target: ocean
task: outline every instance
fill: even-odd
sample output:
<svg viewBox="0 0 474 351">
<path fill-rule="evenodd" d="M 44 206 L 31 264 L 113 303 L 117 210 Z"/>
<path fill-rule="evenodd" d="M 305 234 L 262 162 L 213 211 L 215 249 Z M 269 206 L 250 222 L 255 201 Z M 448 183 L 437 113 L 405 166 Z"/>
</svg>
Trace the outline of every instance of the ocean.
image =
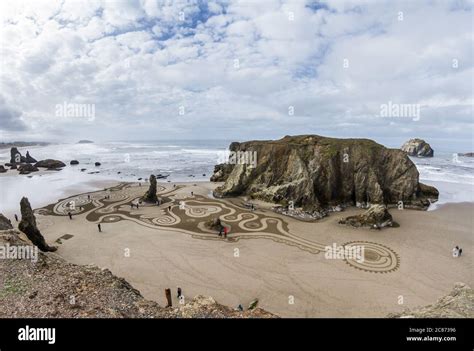
<svg viewBox="0 0 474 351">
<path fill-rule="evenodd" d="M 214 165 L 220 162 L 231 141 L 221 140 L 189 140 L 187 141 L 162 141 L 116 142 L 77 144 L 52 144 L 45 146 L 35 146 L 18 148 L 24 156 L 29 149 L 31 155 L 38 160 L 49 158 L 60 160 L 69 165 L 60 171 L 49 171 L 43 174 L 31 173 L 30 177 L 23 175 L 18 175 L 16 171 L 10 171 L 0 176 L 0 212 L 9 215 L 19 212 L 19 202 L 22 196 L 27 196 L 34 207 L 40 207 L 76 193 L 97 190 L 108 182 L 127 181 L 141 181 L 153 174 L 161 174 L 168 177 L 158 180 L 158 182 L 191 182 L 208 181 L 213 172 Z M 473 202 L 474 184 L 474 158 L 454 156 L 452 152 L 435 152 L 435 158 L 412 158 L 420 173 L 420 181 L 438 188 L 440 195 L 438 203 L 429 209 L 434 209 L 441 204 L 452 202 Z M 10 161 L 10 149 L 0 149 L 0 165 Z M 79 160 L 79 165 L 69 166 L 70 160 Z M 101 166 L 95 167 L 94 162 L 100 162 Z"/>
</svg>

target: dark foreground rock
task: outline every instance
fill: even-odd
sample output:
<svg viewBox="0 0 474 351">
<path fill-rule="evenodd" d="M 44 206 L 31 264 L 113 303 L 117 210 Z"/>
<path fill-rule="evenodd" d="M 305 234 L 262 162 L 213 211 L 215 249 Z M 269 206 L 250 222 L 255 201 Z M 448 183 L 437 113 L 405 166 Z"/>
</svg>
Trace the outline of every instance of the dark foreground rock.
<svg viewBox="0 0 474 351">
<path fill-rule="evenodd" d="M 70 163 L 70 165 L 78 165 L 79 163 L 79 161 L 75 160 L 71 160 Z"/>
<path fill-rule="evenodd" d="M 47 160 L 42 160 L 36 163 L 35 166 L 36 167 L 46 168 L 52 170 L 58 169 L 62 168 L 66 166 L 62 161 L 51 159 L 45 159 Z"/>
<path fill-rule="evenodd" d="M 36 220 L 33 211 L 29 202 L 27 198 L 23 197 L 20 202 L 21 214 L 22 218 L 17 228 L 24 233 L 25 233 L 29 240 L 42 251 L 46 252 L 51 251 L 55 251 L 58 249 L 55 247 L 49 246 L 46 242 L 43 236 L 37 227 Z"/>
<path fill-rule="evenodd" d="M 416 139 L 411 139 L 403 144 L 401 148 L 401 150 L 405 152 L 409 155 L 411 156 L 422 157 L 433 157 L 434 155 L 434 151 L 428 143 L 421 139 L 414 138 Z"/>
<path fill-rule="evenodd" d="M 112 274 L 109 270 L 91 266 L 82 266 L 69 263 L 57 255 L 39 252 L 37 263 L 30 260 L 6 259 L 0 261 L 0 318 L 269 318 L 277 316 L 258 308 L 241 312 L 219 304 L 210 297 L 197 296 L 193 299 L 185 300 L 185 304 L 180 305 L 176 299 L 173 302 L 176 307 L 164 308 L 152 301 L 144 299 L 138 290 L 134 289 L 127 281 Z M 21 246 L 29 245 L 28 241 L 16 230 L 0 231 L 0 245 Z"/>
<path fill-rule="evenodd" d="M 32 157 L 29 153 L 29 151 L 27 151 L 26 155 L 25 159 L 26 157 L 26 162 L 29 163 L 36 163 L 37 161 L 36 159 Z"/>
<path fill-rule="evenodd" d="M 0 230 L 4 230 L 13 229 L 13 227 L 10 220 L 4 216 L 4 215 L 0 213 Z"/>
<path fill-rule="evenodd" d="M 157 196 L 156 191 L 157 193 L 157 183 L 155 175 L 151 175 L 149 179 L 149 184 L 150 182 L 149 188 L 142 198 L 143 201 L 152 203 L 156 203 L 158 199 Z"/>
<path fill-rule="evenodd" d="M 3 165 L 0 165 L 0 173 L 4 173 L 8 171 L 7 170 Z"/>
<path fill-rule="evenodd" d="M 28 164 L 21 165 L 17 168 L 19 172 L 19 174 L 29 174 L 32 172 L 36 172 L 40 170 L 35 166 L 31 164 L 27 163 Z"/>
<path fill-rule="evenodd" d="M 455 287 L 448 295 L 441 298 L 434 304 L 410 310 L 406 310 L 400 313 L 391 314 L 387 317 L 396 318 L 470 318 L 474 318 L 474 290 L 469 286 L 463 283 L 456 283 Z"/>
<path fill-rule="evenodd" d="M 354 205 L 365 208 L 369 204 L 384 204 L 396 206 L 402 201 L 405 208 L 426 209 L 430 203 L 438 199 L 437 189 L 419 183 L 419 174 L 414 164 L 402 150 L 389 149 L 368 139 L 341 139 L 329 138 L 313 135 L 301 136 L 287 136 L 277 141 L 252 141 L 240 143 L 232 143 L 229 149 L 237 153 L 256 153 L 257 158 L 256 167 L 244 163 L 230 164 L 231 171 L 225 180 L 225 184 L 214 191 L 216 197 L 247 195 L 253 198 L 280 204 L 286 207 L 290 204 L 309 213 L 339 206 L 344 207 Z"/>
<path fill-rule="evenodd" d="M 339 223 L 355 227 L 368 227 L 374 229 L 380 229 L 385 227 L 389 227 L 393 226 L 393 219 L 391 215 L 387 209 L 385 205 L 374 205 L 360 215 L 350 216 L 340 220 Z"/>
</svg>

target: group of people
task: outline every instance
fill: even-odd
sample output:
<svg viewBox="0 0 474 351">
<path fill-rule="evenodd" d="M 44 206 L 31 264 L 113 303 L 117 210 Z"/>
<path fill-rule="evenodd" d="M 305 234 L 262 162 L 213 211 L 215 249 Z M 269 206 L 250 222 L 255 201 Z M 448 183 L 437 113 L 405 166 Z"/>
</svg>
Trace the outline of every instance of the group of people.
<svg viewBox="0 0 474 351">
<path fill-rule="evenodd" d="M 219 235 L 218 233 L 219 237 L 225 236 L 223 237 L 226 238 L 227 238 L 228 231 L 229 231 L 227 227 L 223 226 L 220 226 Z"/>
<path fill-rule="evenodd" d="M 461 248 L 458 246 L 457 246 L 452 249 L 452 253 L 453 257 L 460 257 L 462 254 L 462 248 Z"/>
</svg>

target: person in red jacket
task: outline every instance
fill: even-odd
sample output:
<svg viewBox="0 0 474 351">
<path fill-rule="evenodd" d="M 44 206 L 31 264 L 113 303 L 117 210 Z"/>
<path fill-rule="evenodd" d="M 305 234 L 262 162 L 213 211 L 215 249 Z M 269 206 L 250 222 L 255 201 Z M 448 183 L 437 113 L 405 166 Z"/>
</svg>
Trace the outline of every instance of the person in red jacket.
<svg viewBox="0 0 474 351">
<path fill-rule="evenodd" d="M 226 227 L 224 227 L 224 238 L 227 238 L 228 228 Z"/>
</svg>

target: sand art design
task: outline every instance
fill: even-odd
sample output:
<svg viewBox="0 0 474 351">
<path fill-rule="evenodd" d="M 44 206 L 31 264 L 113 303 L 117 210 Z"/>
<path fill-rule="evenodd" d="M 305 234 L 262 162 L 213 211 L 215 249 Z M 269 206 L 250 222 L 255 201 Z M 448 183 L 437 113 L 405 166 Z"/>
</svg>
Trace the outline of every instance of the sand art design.
<svg viewBox="0 0 474 351">
<path fill-rule="evenodd" d="M 130 183 L 123 183 L 115 187 L 105 190 L 73 196 L 36 210 L 36 214 L 59 216 L 67 216 L 70 211 L 74 215 L 85 215 L 86 220 L 93 223 L 115 223 L 125 220 L 153 229 L 164 228 L 168 231 L 187 234 L 194 238 L 206 240 L 224 240 L 217 236 L 216 230 L 211 230 L 205 225 L 206 221 L 219 217 L 224 225 L 230 229 L 227 242 L 236 242 L 242 239 L 268 239 L 315 254 L 325 252 L 326 245 L 302 238 L 290 232 L 286 221 L 278 217 L 271 217 L 255 211 L 250 211 L 223 199 L 213 199 L 197 195 L 188 198 L 182 191 L 185 186 L 168 187 L 160 185 L 157 188 L 157 195 L 162 200 L 161 205 L 142 203 L 137 210 L 136 205 L 147 188 Z M 343 259 L 349 266 L 366 272 L 381 273 L 388 273 L 397 270 L 400 264 L 400 258 L 393 250 L 383 245 L 371 242 L 361 241 L 355 241 L 344 244 L 344 246 L 359 245 L 364 247 L 364 260 L 360 262 L 350 259 Z"/>
</svg>

